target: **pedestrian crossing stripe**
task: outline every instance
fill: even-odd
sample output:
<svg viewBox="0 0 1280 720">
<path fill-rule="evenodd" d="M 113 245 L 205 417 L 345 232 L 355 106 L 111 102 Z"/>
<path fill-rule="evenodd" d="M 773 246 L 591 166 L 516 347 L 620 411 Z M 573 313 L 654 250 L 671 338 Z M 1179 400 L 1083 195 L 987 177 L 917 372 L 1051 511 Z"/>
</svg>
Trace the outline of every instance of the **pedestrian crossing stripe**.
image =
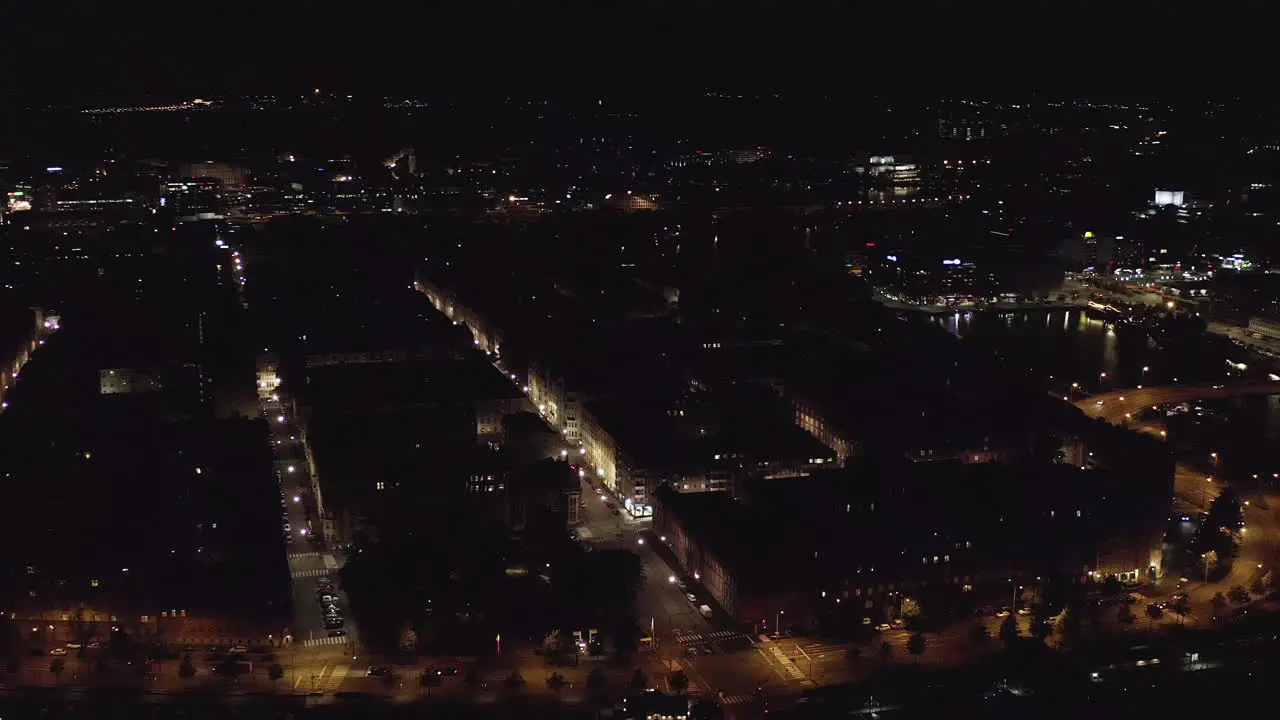
<svg viewBox="0 0 1280 720">
<path fill-rule="evenodd" d="M 294 578 L 307 578 L 327 576 L 330 572 L 328 569 L 307 569 L 305 570 L 296 570 L 291 572 L 291 576 Z"/>
<path fill-rule="evenodd" d="M 325 684 L 331 687 L 335 687 L 339 686 L 350 670 L 350 665 L 340 665 L 333 668 L 330 674 L 322 679 Z"/>
<path fill-rule="evenodd" d="M 686 633 L 677 629 L 674 633 L 678 641 L 683 643 L 692 642 L 697 642 L 705 640 L 720 640 L 733 639 L 741 637 L 746 637 L 744 633 L 726 630 L 713 632 L 708 635 Z"/>
<path fill-rule="evenodd" d="M 745 695 L 740 694 L 736 695 L 733 695 L 721 697 L 719 701 L 722 706 L 733 705 L 748 702 L 753 698 L 749 695 Z"/>
<path fill-rule="evenodd" d="M 327 637 L 311 638 L 302 641 L 302 647 L 312 647 L 336 645 L 342 645 L 348 642 L 348 638 L 344 636 L 340 637 Z"/>
<path fill-rule="evenodd" d="M 300 552 L 296 553 L 289 553 L 289 559 L 300 559 L 319 558 L 322 553 L 318 552 Z"/>
</svg>

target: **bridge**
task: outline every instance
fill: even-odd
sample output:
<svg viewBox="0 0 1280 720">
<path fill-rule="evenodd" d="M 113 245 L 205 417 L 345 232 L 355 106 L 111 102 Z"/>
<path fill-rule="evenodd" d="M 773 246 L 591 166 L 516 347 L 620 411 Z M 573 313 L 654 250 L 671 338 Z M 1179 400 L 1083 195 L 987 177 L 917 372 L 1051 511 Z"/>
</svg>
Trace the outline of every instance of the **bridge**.
<svg viewBox="0 0 1280 720">
<path fill-rule="evenodd" d="M 1251 379 L 1208 385 L 1179 385 L 1155 386 L 1116 390 L 1084 397 L 1072 402 L 1091 418 L 1101 418 L 1113 424 L 1118 424 L 1147 408 L 1178 403 L 1259 395 L 1280 394 L 1280 382 Z"/>
</svg>

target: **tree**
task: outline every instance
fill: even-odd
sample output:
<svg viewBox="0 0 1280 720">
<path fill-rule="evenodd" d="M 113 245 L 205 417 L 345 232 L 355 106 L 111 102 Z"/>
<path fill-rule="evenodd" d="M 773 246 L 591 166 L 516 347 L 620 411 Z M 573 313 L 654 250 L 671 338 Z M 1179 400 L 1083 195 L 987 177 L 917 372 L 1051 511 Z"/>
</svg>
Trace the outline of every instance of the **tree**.
<svg viewBox="0 0 1280 720">
<path fill-rule="evenodd" d="M 1225 530 L 1231 533 L 1237 532 L 1243 524 L 1243 513 L 1240 500 L 1236 491 L 1229 486 L 1224 488 L 1211 503 L 1204 519 L 1204 527 L 1215 530 Z"/>
<path fill-rule="evenodd" d="M 1122 604 L 1118 612 L 1117 619 L 1122 627 L 1127 627 L 1132 625 L 1135 621 L 1136 617 L 1127 604 Z"/>
<path fill-rule="evenodd" d="M 1172 611 L 1180 616 L 1184 616 L 1188 614 L 1190 609 L 1190 604 L 1188 596 L 1184 593 L 1181 593 L 1174 598 L 1171 608 Z"/>
<path fill-rule="evenodd" d="M 635 692 L 640 692 L 646 690 L 649 686 L 649 679 L 643 668 L 637 667 L 630 680 L 630 689 Z"/>
<path fill-rule="evenodd" d="M 1080 638 L 1082 631 L 1082 620 L 1081 613 L 1078 608 L 1073 607 L 1068 609 L 1060 621 L 1059 632 L 1062 644 L 1072 645 Z"/>
<path fill-rule="evenodd" d="M 913 656 L 915 664 L 919 664 L 919 657 L 924 654 L 927 648 L 927 640 L 923 633 L 916 632 L 911 635 L 907 642 L 907 650 Z"/>
<path fill-rule="evenodd" d="M 268 677 L 274 684 L 284 677 L 285 672 L 283 666 L 279 663 L 272 663 L 268 668 Z"/>
<path fill-rule="evenodd" d="M 187 680 L 195 676 L 197 671 L 191 659 L 190 655 L 184 655 L 181 660 L 178 670 L 178 674 L 181 679 Z"/>
<path fill-rule="evenodd" d="M 1208 575 L 1215 570 L 1219 563 L 1219 553 L 1214 550 L 1208 550 L 1201 555 L 1205 578 L 1207 579 Z"/>
<path fill-rule="evenodd" d="M 587 675 L 586 682 L 587 691 L 594 700 L 599 701 L 607 695 L 609 682 L 607 675 L 602 668 L 596 667 Z"/>
<path fill-rule="evenodd" d="M 1001 641 L 1006 650 L 1013 648 L 1016 644 L 1019 636 L 1019 630 L 1017 624 L 1016 617 L 1012 614 L 1005 617 L 1000 624 L 999 633 Z"/>
<path fill-rule="evenodd" d="M 1258 578 L 1251 584 L 1250 591 L 1253 595 L 1261 596 L 1266 594 L 1267 590 L 1267 584 L 1263 578 Z"/>
<path fill-rule="evenodd" d="M 573 635 L 568 632 L 561 630 L 557 630 L 555 634 L 551 649 L 552 657 L 556 659 L 571 657 L 577 655 L 577 647 Z"/>
<path fill-rule="evenodd" d="M 1234 490 L 1227 487 L 1212 502 L 1198 531 L 1197 543 L 1202 551 L 1215 551 L 1219 557 L 1228 557 L 1235 554 L 1237 547 L 1235 534 L 1243 527 L 1243 516 L 1240 501 Z"/>
<path fill-rule="evenodd" d="M 1220 615 L 1225 609 L 1227 605 L 1227 599 L 1221 592 L 1217 592 L 1212 597 L 1210 601 L 1216 615 Z"/>
<path fill-rule="evenodd" d="M 52 659 L 50 667 L 50 672 L 59 680 L 65 669 L 65 662 L 61 657 Z"/>
<path fill-rule="evenodd" d="M 1158 605 L 1154 603 L 1151 603 L 1146 606 L 1145 613 L 1149 620 L 1149 629 L 1153 628 L 1154 622 L 1162 618 L 1164 613 L 1162 608 Z"/>
<path fill-rule="evenodd" d="M 902 603 L 901 614 L 902 618 L 913 618 L 919 616 L 921 612 L 920 604 L 916 599 L 910 598 L 904 598 Z"/>
<path fill-rule="evenodd" d="M 982 621 L 978 620 L 972 625 L 968 633 L 968 638 L 971 645 L 975 648 L 980 648 L 985 647 L 990 640 L 990 632 Z"/>
<path fill-rule="evenodd" d="M 398 643 L 400 650 L 407 654 L 417 652 L 419 639 L 418 633 L 414 629 L 411 623 L 405 622 L 402 627 Z"/>
<path fill-rule="evenodd" d="M 549 688 L 557 692 L 567 684 L 563 675 L 558 672 L 553 672 L 547 679 L 547 684 Z"/>
<path fill-rule="evenodd" d="M 886 641 L 881 644 L 878 652 L 881 660 L 886 666 L 892 658 L 893 652 L 893 646 L 890 642 Z"/>
<path fill-rule="evenodd" d="M 1241 605 L 1248 603 L 1251 599 L 1249 594 L 1243 586 L 1237 585 L 1228 590 L 1227 597 L 1233 604 Z"/>
<path fill-rule="evenodd" d="M 668 685 L 671 691 L 677 694 L 683 694 L 687 692 L 689 685 L 689 678 L 684 672 L 679 670 L 671 673 L 668 679 Z"/>
</svg>

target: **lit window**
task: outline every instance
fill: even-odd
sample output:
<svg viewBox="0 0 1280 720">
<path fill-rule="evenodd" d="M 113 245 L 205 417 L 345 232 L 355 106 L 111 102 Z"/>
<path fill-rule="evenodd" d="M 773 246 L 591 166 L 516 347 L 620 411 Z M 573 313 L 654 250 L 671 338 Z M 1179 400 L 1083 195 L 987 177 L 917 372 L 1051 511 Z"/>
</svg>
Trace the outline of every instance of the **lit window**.
<svg viewBox="0 0 1280 720">
<path fill-rule="evenodd" d="M 375 486 L 376 490 L 380 491 L 385 489 L 385 482 L 381 481 L 377 481 Z"/>
<path fill-rule="evenodd" d="M 90 583 L 92 588 L 93 587 L 99 587 L 99 583 L 100 584 L 98 579 L 91 579 Z"/>
</svg>

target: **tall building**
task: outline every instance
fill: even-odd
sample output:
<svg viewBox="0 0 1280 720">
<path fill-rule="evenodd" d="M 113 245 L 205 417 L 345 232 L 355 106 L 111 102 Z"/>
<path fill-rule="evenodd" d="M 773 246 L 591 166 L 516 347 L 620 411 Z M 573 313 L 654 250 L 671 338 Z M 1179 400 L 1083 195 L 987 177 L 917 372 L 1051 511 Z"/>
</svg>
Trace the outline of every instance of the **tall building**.
<svg viewBox="0 0 1280 720">
<path fill-rule="evenodd" d="M 188 178 L 166 183 L 159 203 L 179 222 L 187 222 L 222 219 L 224 217 L 221 187 L 221 182 L 215 179 Z"/>
<path fill-rule="evenodd" d="M 236 187 L 248 184 L 250 178 L 248 170 L 242 167 L 223 162 L 207 161 L 203 163 L 186 164 L 179 167 L 179 175 L 184 178 L 213 179 L 219 181 L 224 188 Z"/>
</svg>

